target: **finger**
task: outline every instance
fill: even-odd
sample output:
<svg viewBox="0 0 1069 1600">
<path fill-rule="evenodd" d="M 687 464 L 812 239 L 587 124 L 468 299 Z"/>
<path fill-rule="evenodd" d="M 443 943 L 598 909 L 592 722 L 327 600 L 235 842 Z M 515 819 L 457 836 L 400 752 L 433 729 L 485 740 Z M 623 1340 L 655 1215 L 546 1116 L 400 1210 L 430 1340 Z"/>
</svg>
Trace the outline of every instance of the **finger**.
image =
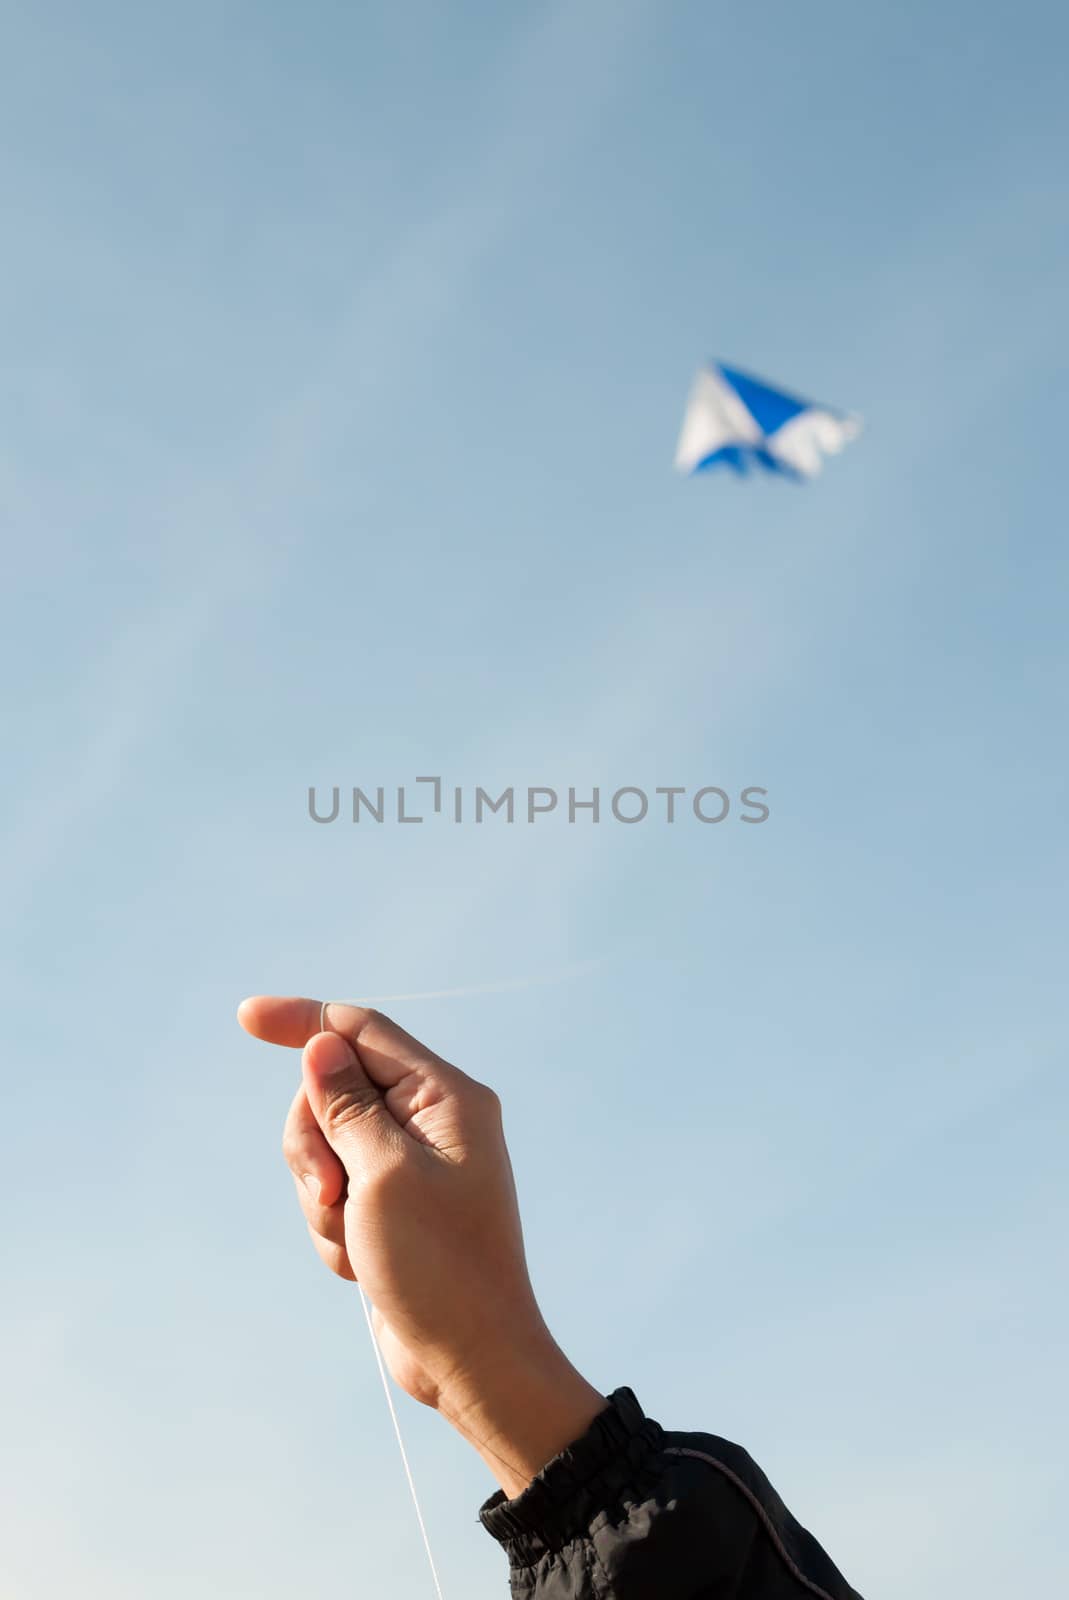
<svg viewBox="0 0 1069 1600">
<path fill-rule="evenodd" d="M 294 1182 L 299 1204 L 310 1231 L 323 1240 L 339 1247 L 345 1248 L 345 1216 L 344 1201 L 328 1207 L 320 1206 L 309 1193 L 305 1185 L 295 1177 Z"/>
<path fill-rule="evenodd" d="M 355 1282 L 356 1278 L 344 1246 L 339 1246 L 324 1238 L 309 1226 L 309 1233 L 318 1255 L 335 1275 L 347 1281 Z"/>
<path fill-rule="evenodd" d="M 343 1164 L 348 1175 L 361 1181 L 391 1164 L 400 1151 L 404 1137 L 400 1127 L 391 1114 L 379 1087 L 369 1078 L 355 1049 L 341 1034 L 320 1033 L 311 1038 L 302 1055 L 302 1074 L 308 1105 L 327 1143 Z"/>
<path fill-rule="evenodd" d="M 314 1000 L 273 996 L 255 996 L 243 1000 L 238 1008 L 237 1017 L 241 1026 L 252 1035 L 271 1043 L 302 1049 L 309 1038 L 319 1031 L 320 1004 Z"/>
<path fill-rule="evenodd" d="M 312 1112 L 302 1082 L 289 1109 L 283 1132 L 283 1153 L 288 1166 L 312 1205 L 318 1208 L 330 1208 L 344 1197 L 346 1178 L 344 1167 L 329 1145 Z"/>
<path fill-rule="evenodd" d="M 259 996 L 242 1001 L 237 1018 L 246 1031 L 268 1042 L 301 1049 L 321 1030 L 321 1017 L 328 1030 L 342 1035 L 356 1049 L 367 1074 L 382 1088 L 389 1088 L 410 1075 L 456 1075 L 456 1070 L 380 1012 L 335 1001 L 322 1006 L 314 999 Z"/>
</svg>

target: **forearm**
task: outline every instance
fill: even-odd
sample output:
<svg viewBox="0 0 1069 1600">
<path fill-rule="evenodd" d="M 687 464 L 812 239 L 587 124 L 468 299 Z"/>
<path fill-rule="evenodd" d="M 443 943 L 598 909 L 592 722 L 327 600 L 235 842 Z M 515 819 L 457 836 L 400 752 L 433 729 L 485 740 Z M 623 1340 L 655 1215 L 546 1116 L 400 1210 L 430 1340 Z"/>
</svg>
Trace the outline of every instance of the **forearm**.
<svg viewBox="0 0 1069 1600">
<path fill-rule="evenodd" d="M 436 1409 L 480 1455 L 509 1500 L 521 1494 L 538 1472 L 583 1434 L 610 1402 L 581 1376 L 546 1331 L 500 1351 L 493 1360 L 481 1362 L 476 1372 L 455 1375 L 444 1386 Z"/>
</svg>

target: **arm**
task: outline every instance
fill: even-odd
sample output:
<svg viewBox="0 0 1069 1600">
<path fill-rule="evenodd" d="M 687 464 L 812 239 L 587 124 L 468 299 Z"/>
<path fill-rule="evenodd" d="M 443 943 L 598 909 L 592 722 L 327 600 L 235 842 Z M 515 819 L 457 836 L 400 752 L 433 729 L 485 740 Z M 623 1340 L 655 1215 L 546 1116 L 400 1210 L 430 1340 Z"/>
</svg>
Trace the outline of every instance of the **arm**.
<svg viewBox="0 0 1069 1600">
<path fill-rule="evenodd" d="M 528 1277 L 514 1185 L 496 1096 L 373 1010 L 311 1001 L 262 998 L 245 1002 L 238 1016 L 247 1030 L 274 1043 L 302 1048 L 302 1082 L 287 1119 L 283 1146 L 314 1247 L 332 1271 L 366 1289 L 383 1358 L 401 1388 L 442 1415 L 481 1454 L 501 1488 L 482 1511 L 483 1523 L 509 1554 L 514 1595 L 527 1600 L 721 1600 L 856 1600 L 818 1545 L 794 1522 L 745 1451 L 707 1435 L 665 1435 L 625 1389 L 607 1400 L 568 1363 L 543 1321 Z"/>
</svg>

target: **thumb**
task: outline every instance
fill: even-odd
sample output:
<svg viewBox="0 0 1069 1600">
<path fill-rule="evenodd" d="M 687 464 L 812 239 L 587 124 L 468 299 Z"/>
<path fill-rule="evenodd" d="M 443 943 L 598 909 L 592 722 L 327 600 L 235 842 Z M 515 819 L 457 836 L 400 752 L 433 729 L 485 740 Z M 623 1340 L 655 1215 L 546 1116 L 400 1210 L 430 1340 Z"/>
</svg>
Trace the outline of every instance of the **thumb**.
<svg viewBox="0 0 1069 1600">
<path fill-rule="evenodd" d="M 349 1041 L 335 1033 L 318 1033 L 307 1042 L 302 1055 L 302 1077 L 310 1108 L 327 1142 L 340 1158 L 350 1178 L 360 1179 L 384 1165 L 392 1153 L 396 1153 L 400 1130 L 387 1108 L 382 1092 L 369 1078 Z"/>
</svg>

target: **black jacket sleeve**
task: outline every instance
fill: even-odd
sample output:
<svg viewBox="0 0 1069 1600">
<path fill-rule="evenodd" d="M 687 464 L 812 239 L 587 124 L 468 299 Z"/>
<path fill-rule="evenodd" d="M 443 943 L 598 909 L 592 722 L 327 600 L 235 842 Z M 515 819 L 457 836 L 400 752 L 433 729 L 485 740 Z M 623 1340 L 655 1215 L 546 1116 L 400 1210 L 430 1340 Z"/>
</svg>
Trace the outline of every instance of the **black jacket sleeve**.
<svg viewBox="0 0 1069 1600">
<path fill-rule="evenodd" d="M 812 1536 L 795 1521 L 758 1467 L 741 1447 L 704 1433 L 668 1433 L 643 1413 L 632 1391 L 617 1389 L 584 1435 L 547 1465 L 515 1500 L 496 1493 L 481 1509 L 479 1520 L 508 1553 L 513 1600 L 804 1600 L 860 1600 Z"/>
</svg>

